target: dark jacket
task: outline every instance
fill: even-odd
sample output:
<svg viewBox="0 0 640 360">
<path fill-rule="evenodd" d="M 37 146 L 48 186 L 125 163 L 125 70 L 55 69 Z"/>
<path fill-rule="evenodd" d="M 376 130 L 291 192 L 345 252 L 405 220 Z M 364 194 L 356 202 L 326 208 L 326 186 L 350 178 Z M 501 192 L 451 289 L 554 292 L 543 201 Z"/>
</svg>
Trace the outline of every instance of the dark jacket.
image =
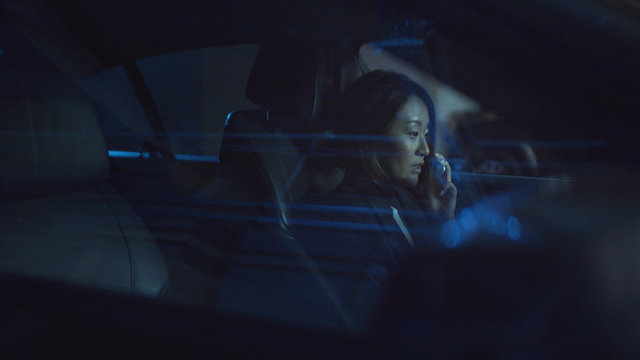
<svg viewBox="0 0 640 360">
<path fill-rule="evenodd" d="M 319 225 L 336 226 L 341 229 L 341 237 L 354 236 L 365 242 L 374 239 L 380 242 L 379 246 L 387 250 L 380 252 L 375 260 L 390 266 L 397 264 L 398 260 L 406 256 L 414 250 L 437 248 L 442 248 L 439 232 L 441 223 L 446 219 L 430 210 L 427 201 L 420 201 L 405 189 L 388 183 L 375 182 L 366 177 L 356 176 L 348 176 L 337 189 L 328 194 L 307 196 L 301 210 L 297 208 L 297 220 L 321 219 L 336 222 L 336 224 L 328 223 Z M 305 205 L 310 207 L 303 212 Z"/>
<path fill-rule="evenodd" d="M 293 226 L 292 237 L 264 229 L 249 229 L 237 245 L 220 287 L 216 304 L 219 309 L 303 325 L 358 332 L 366 329 L 373 319 L 384 296 L 385 283 L 391 270 L 416 247 L 439 247 L 439 235 L 430 234 L 428 224 L 433 222 L 417 200 L 405 190 L 388 184 L 377 184 L 365 178 L 348 178 L 348 179 L 330 194 L 311 194 L 292 205 L 290 217 Z"/>
</svg>

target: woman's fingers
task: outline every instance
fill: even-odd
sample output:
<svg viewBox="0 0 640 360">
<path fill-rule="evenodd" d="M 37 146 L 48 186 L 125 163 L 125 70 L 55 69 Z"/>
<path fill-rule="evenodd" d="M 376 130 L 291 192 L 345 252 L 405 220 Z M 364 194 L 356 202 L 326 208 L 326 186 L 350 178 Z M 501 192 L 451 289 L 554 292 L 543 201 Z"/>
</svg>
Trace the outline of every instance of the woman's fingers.
<svg viewBox="0 0 640 360">
<path fill-rule="evenodd" d="M 440 206 L 440 210 L 446 214 L 451 218 L 453 218 L 455 213 L 457 194 L 457 189 L 453 183 L 449 182 L 446 186 L 441 193 Z"/>
<path fill-rule="evenodd" d="M 436 188 L 432 188 L 432 201 L 434 208 L 445 213 L 450 217 L 453 217 L 455 212 L 457 193 L 457 189 L 452 182 L 452 172 L 449 162 L 439 153 L 435 153 L 433 160 L 439 162 L 431 167 L 435 171 L 432 175 L 432 186 L 436 185 Z"/>
<path fill-rule="evenodd" d="M 445 179 L 446 177 L 446 183 L 449 184 L 451 183 L 452 175 L 450 164 L 445 159 L 443 166 L 444 164 L 445 170 L 445 175 L 446 173 Z"/>
<path fill-rule="evenodd" d="M 451 197 L 455 196 L 457 193 L 457 189 L 453 183 L 452 182 L 448 182 L 450 183 L 447 183 L 440 193 L 440 197 L 450 198 Z"/>
<path fill-rule="evenodd" d="M 442 165 L 441 169 L 442 168 L 441 174 L 437 174 L 440 176 L 439 179 L 440 180 L 443 187 L 447 185 L 445 184 L 451 183 L 451 169 L 449 164 L 447 160 L 439 153 L 435 153 L 434 158 Z"/>
</svg>

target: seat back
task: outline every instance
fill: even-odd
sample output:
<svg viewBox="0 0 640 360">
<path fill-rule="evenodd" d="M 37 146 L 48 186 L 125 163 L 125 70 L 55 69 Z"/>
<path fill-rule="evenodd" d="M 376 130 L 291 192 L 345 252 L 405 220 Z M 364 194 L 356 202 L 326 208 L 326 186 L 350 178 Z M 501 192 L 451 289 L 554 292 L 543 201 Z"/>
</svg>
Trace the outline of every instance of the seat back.
<svg viewBox="0 0 640 360">
<path fill-rule="evenodd" d="M 247 83 L 246 97 L 264 110 L 242 110 L 229 114 L 224 131 L 219 155 L 220 161 L 215 181 L 200 192 L 200 196 L 213 200 L 239 203 L 244 202 L 247 206 L 240 209 L 234 205 L 234 211 L 240 211 L 240 218 L 274 223 L 284 230 L 288 228 L 288 206 L 297 194 L 304 193 L 310 181 L 306 176 L 304 151 L 314 141 L 302 136 L 319 113 L 327 79 L 326 70 L 320 44 L 286 43 L 266 43 L 258 54 Z M 258 202 L 260 207 L 250 206 Z"/>
<path fill-rule="evenodd" d="M 8 272 L 73 283 L 91 287 L 151 296 L 160 295 L 168 280 L 167 267 L 164 259 L 148 231 L 131 206 L 108 184 L 109 162 L 106 146 L 96 117 L 84 93 L 54 73 L 42 74 L 31 72 L 15 73 L 23 89 L 14 91 L 3 88 L 0 96 L 0 163 L 2 204 L 0 212 L 4 220 L 0 227 L 0 270 Z"/>
<path fill-rule="evenodd" d="M 270 116 L 268 111 L 260 110 L 246 110 L 232 113 L 228 116 L 220 151 L 220 162 L 216 179 L 212 185 L 200 192 L 200 196 L 205 197 L 225 206 L 226 211 L 232 210 L 234 216 L 239 216 L 240 222 L 250 220 L 277 225 L 281 229 L 287 231 L 289 226 L 288 213 L 288 206 L 294 200 L 295 194 L 304 193 L 309 182 L 302 168 L 304 159 L 288 134 L 283 133 L 277 122 L 286 120 L 281 117 L 275 118 Z"/>
<path fill-rule="evenodd" d="M 105 145 L 99 125 L 87 100 L 77 96 L 68 89 L 59 89 L 53 93 L 45 93 L 32 91 L 16 94 L 0 94 L 0 110 L 2 114 L 0 141 L 0 172 L 1 176 L 0 191 L 6 193 L 20 190 L 27 191 L 39 189 L 61 190 L 81 186 L 93 181 L 107 179 L 109 171 L 109 162 Z M 60 80 L 50 76 L 52 82 Z"/>
</svg>

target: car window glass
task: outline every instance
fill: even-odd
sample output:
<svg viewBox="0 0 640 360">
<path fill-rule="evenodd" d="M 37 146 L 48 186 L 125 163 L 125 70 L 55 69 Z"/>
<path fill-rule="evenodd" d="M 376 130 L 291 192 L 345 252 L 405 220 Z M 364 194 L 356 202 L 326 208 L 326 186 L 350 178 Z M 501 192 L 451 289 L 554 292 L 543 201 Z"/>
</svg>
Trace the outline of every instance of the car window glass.
<svg viewBox="0 0 640 360">
<path fill-rule="evenodd" d="M 134 90 L 122 66 L 120 66 L 97 74 L 81 82 L 80 85 L 89 96 L 102 126 L 107 148 L 111 150 L 134 152 L 139 151 L 144 140 L 152 137 L 152 132 L 146 119 L 143 108 L 137 100 Z"/>
<path fill-rule="evenodd" d="M 174 154 L 183 155 L 203 155 L 215 159 L 218 154 L 221 134 L 228 114 L 234 110 L 258 108 L 245 98 L 244 89 L 251 68 L 260 45 L 236 45 L 193 50 L 164 54 L 140 60 L 137 64 L 156 104 Z M 144 141 L 164 134 L 153 134 L 143 108 L 122 66 L 102 72 L 85 80 L 81 84 L 92 100 L 105 131 L 105 136 L 111 155 L 115 154 L 140 151 Z"/>
</svg>

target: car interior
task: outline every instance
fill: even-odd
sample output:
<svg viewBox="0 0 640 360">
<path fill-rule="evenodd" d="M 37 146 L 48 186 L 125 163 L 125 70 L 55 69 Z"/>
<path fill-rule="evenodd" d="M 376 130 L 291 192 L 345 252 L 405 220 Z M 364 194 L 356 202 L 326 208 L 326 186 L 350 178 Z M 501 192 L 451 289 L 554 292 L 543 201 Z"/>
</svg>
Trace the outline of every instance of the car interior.
<svg viewBox="0 0 640 360">
<path fill-rule="evenodd" d="M 0 213 L 0 269 L 6 334 L 0 352 L 8 357 L 40 357 L 50 352 L 70 356 L 185 356 L 350 358 L 357 357 L 459 358 L 546 357 L 613 354 L 624 358 L 638 352 L 630 339 L 640 331 L 634 270 L 636 177 L 633 121 L 640 113 L 634 100 L 640 75 L 633 60 L 640 60 L 640 13 L 632 1 L 568 1 L 518 4 L 494 0 L 482 4 L 469 1 L 261 1 L 215 2 L 33 0 L 0 2 Z M 431 146 L 449 159 L 458 193 L 456 218 L 428 229 L 448 250 L 440 253 L 419 253 L 390 274 L 390 286 L 381 290 L 361 277 L 365 243 L 387 230 L 366 223 L 350 222 L 343 215 L 360 209 L 315 204 L 343 182 L 344 170 L 333 165 L 324 149 L 339 143 L 331 128 L 331 106 L 354 80 L 374 69 L 391 69 L 408 75 L 433 94 L 437 110 Z M 79 345 L 68 345 L 70 336 L 81 340 Z M 573 331 L 571 340 L 556 340 Z M 343 296 L 354 284 L 363 286 Z"/>
</svg>

